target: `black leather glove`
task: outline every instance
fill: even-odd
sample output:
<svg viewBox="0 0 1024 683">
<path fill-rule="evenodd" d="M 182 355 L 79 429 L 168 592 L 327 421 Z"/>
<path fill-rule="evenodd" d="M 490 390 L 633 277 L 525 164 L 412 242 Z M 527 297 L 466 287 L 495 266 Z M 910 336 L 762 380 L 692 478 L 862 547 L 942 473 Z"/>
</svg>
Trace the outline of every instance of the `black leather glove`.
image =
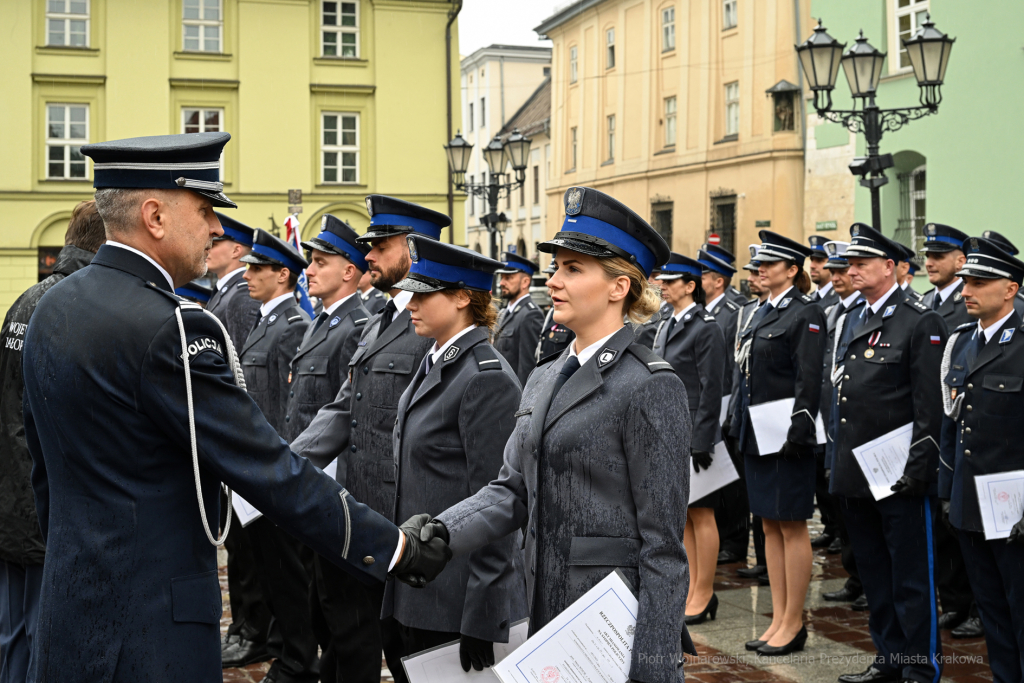
<svg viewBox="0 0 1024 683">
<path fill-rule="evenodd" d="M 721 426 L 721 429 L 723 438 L 729 434 L 731 430 L 731 420 L 732 420 L 731 416 L 728 416 Z"/>
<path fill-rule="evenodd" d="M 470 672 L 470 664 L 475 671 L 482 671 L 484 667 L 493 666 L 495 661 L 492 642 L 475 638 L 462 634 L 460 638 L 460 659 L 462 668 L 466 672 Z"/>
<path fill-rule="evenodd" d="M 450 536 L 448 530 L 442 522 L 434 518 L 420 529 L 420 540 L 425 543 L 429 542 L 434 538 L 439 538 L 444 541 L 446 545 L 450 545 Z"/>
<path fill-rule="evenodd" d="M 903 475 L 891 488 L 894 493 L 912 496 L 922 497 L 927 494 L 929 483 L 924 481 L 913 478 L 907 475 Z"/>
<path fill-rule="evenodd" d="M 939 509 L 940 518 L 945 527 L 951 530 L 953 529 L 949 516 L 950 512 L 951 502 L 948 500 L 940 500 L 940 511 Z"/>
<path fill-rule="evenodd" d="M 781 457 L 787 459 L 797 459 L 805 457 L 813 456 L 813 447 L 795 443 L 787 439 L 778 454 Z"/>
<path fill-rule="evenodd" d="M 1007 540 L 1007 544 L 1016 543 L 1024 544 L 1024 518 L 1015 524 L 1012 528 L 1009 536 Z"/>
<path fill-rule="evenodd" d="M 701 469 L 708 470 L 712 464 L 713 458 L 712 453 L 705 451 L 691 450 L 691 456 L 693 463 L 694 471 L 699 473 Z"/>
<path fill-rule="evenodd" d="M 430 514 L 420 514 L 412 517 L 398 528 L 404 536 L 405 542 L 401 557 L 391 573 L 397 579 L 413 587 L 421 588 L 437 577 L 452 557 L 451 551 L 442 539 L 436 537 L 426 543 L 420 541 L 420 530 L 432 519 Z"/>
</svg>

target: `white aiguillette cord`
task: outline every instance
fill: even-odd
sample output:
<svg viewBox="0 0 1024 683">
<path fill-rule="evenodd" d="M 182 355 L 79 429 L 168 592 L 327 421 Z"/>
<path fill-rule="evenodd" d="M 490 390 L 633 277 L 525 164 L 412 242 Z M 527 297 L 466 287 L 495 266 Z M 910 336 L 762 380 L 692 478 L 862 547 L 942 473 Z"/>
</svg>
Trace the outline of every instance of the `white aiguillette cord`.
<svg viewBox="0 0 1024 683">
<path fill-rule="evenodd" d="M 192 310 L 200 310 L 210 316 L 218 325 L 222 332 L 227 352 L 226 356 L 237 386 L 244 390 L 245 386 L 244 376 L 229 334 L 224 326 L 218 318 L 198 305 L 187 303 L 180 303 L 175 313 L 181 340 L 185 377 L 193 470 L 199 509 L 205 531 L 210 543 L 218 547 L 223 545 L 229 532 L 232 520 L 231 489 L 224 485 L 228 500 L 227 520 L 221 537 L 217 540 L 211 531 L 206 512 L 202 492 L 199 468 L 189 357 L 187 349 L 187 338 L 180 309 L 186 307 Z"/>
</svg>

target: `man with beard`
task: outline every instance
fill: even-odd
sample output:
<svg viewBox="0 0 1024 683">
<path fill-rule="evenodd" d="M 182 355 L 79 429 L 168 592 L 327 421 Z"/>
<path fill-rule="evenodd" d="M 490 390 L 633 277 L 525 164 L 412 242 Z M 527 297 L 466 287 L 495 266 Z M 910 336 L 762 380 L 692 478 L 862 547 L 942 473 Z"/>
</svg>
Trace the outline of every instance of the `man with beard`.
<svg viewBox="0 0 1024 683">
<path fill-rule="evenodd" d="M 544 319 L 543 312 L 531 301 L 529 289 L 536 266 L 530 260 L 506 251 L 503 262 L 504 268 L 499 269 L 501 297 L 507 304 L 499 317 L 494 340 L 494 347 L 509 363 L 519 379 L 521 385 L 525 385 L 528 376 L 536 366 L 534 356 L 536 345 Z"/>
<path fill-rule="evenodd" d="M 392 515 L 395 501 L 395 464 L 392 445 L 399 400 L 435 341 L 417 335 L 406 307 L 413 293 L 395 289 L 395 285 L 406 277 L 412 265 L 406 236 L 411 233 L 437 240 L 452 220 L 441 213 L 390 196 L 372 195 L 365 199 L 371 219 L 370 227 L 357 241 L 372 245 L 365 258 L 374 288 L 392 295 L 383 309 L 367 323 L 349 364 L 348 377 L 334 401 L 322 408 L 306 430 L 292 442 L 292 449 L 323 469 L 337 457 L 336 478 L 343 487 L 382 515 Z M 321 601 L 324 617 L 331 632 L 334 661 L 343 664 L 345 683 L 377 683 L 380 679 L 380 653 L 382 648 L 391 671 L 402 671 L 402 645 L 395 632 L 399 625 L 394 619 L 380 620 L 384 591 L 383 585 L 366 585 L 347 574 L 336 571 L 317 584 L 318 593 L 334 597 L 332 601 Z"/>
</svg>

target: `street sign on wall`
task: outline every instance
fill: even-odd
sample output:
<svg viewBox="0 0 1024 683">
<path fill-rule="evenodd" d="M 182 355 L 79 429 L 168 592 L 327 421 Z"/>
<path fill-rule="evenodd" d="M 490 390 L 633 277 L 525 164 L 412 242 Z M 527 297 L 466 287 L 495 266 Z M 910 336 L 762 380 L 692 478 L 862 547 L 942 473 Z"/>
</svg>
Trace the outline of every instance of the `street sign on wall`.
<svg viewBox="0 0 1024 683">
<path fill-rule="evenodd" d="M 837 230 L 838 225 L 836 220 L 829 221 L 820 221 L 816 222 L 816 231 L 832 231 Z"/>
</svg>

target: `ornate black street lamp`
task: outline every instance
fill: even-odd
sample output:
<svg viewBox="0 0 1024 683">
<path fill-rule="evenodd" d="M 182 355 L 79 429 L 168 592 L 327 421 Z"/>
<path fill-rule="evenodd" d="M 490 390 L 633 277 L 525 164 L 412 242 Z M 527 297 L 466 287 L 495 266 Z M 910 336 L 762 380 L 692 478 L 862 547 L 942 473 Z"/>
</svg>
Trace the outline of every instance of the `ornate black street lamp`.
<svg viewBox="0 0 1024 683">
<path fill-rule="evenodd" d="M 941 89 L 954 39 L 936 29 L 929 16 L 911 38 L 903 39 L 920 91 L 920 107 L 880 109 L 874 101 L 886 54 L 871 46 L 861 32 L 853 47 L 843 53 L 845 46 L 827 34 L 820 20 L 812 35 L 802 45 L 794 46 L 813 95 L 813 104 L 819 116 L 844 126 L 853 133 L 864 132 L 867 144 L 867 157 L 856 157 L 850 165 L 851 172 L 861 177 L 860 184 L 871 191 L 873 227 L 881 231 L 880 188 L 888 182 L 884 169 L 894 166 L 891 154 L 879 155 L 879 146 L 883 133 L 896 131 L 909 122 L 936 112 L 941 101 Z M 835 86 L 840 64 L 845 72 L 855 104 L 853 110 L 833 110 L 831 92 Z"/>
<path fill-rule="evenodd" d="M 458 134 L 445 148 L 447 153 L 453 185 L 469 194 L 486 198 L 489 213 L 481 217 L 481 221 L 492 235 L 490 258 L 498 259 L 499 237 L 508 221 L 504 214 L 498 212 L 498 202 L 500 198 L 508 196 L 525 182 L 525 171 L 532 141 L 515 129 L 504 143 L 498 135 L 482 150 L 484 159 L 490 170 L 489 183 L 467 183 L 465 174 L 468 167 L 473 146 Z M 513 174 L 506 174 L 505 170 L 510 164 Z"/>
</svg>

